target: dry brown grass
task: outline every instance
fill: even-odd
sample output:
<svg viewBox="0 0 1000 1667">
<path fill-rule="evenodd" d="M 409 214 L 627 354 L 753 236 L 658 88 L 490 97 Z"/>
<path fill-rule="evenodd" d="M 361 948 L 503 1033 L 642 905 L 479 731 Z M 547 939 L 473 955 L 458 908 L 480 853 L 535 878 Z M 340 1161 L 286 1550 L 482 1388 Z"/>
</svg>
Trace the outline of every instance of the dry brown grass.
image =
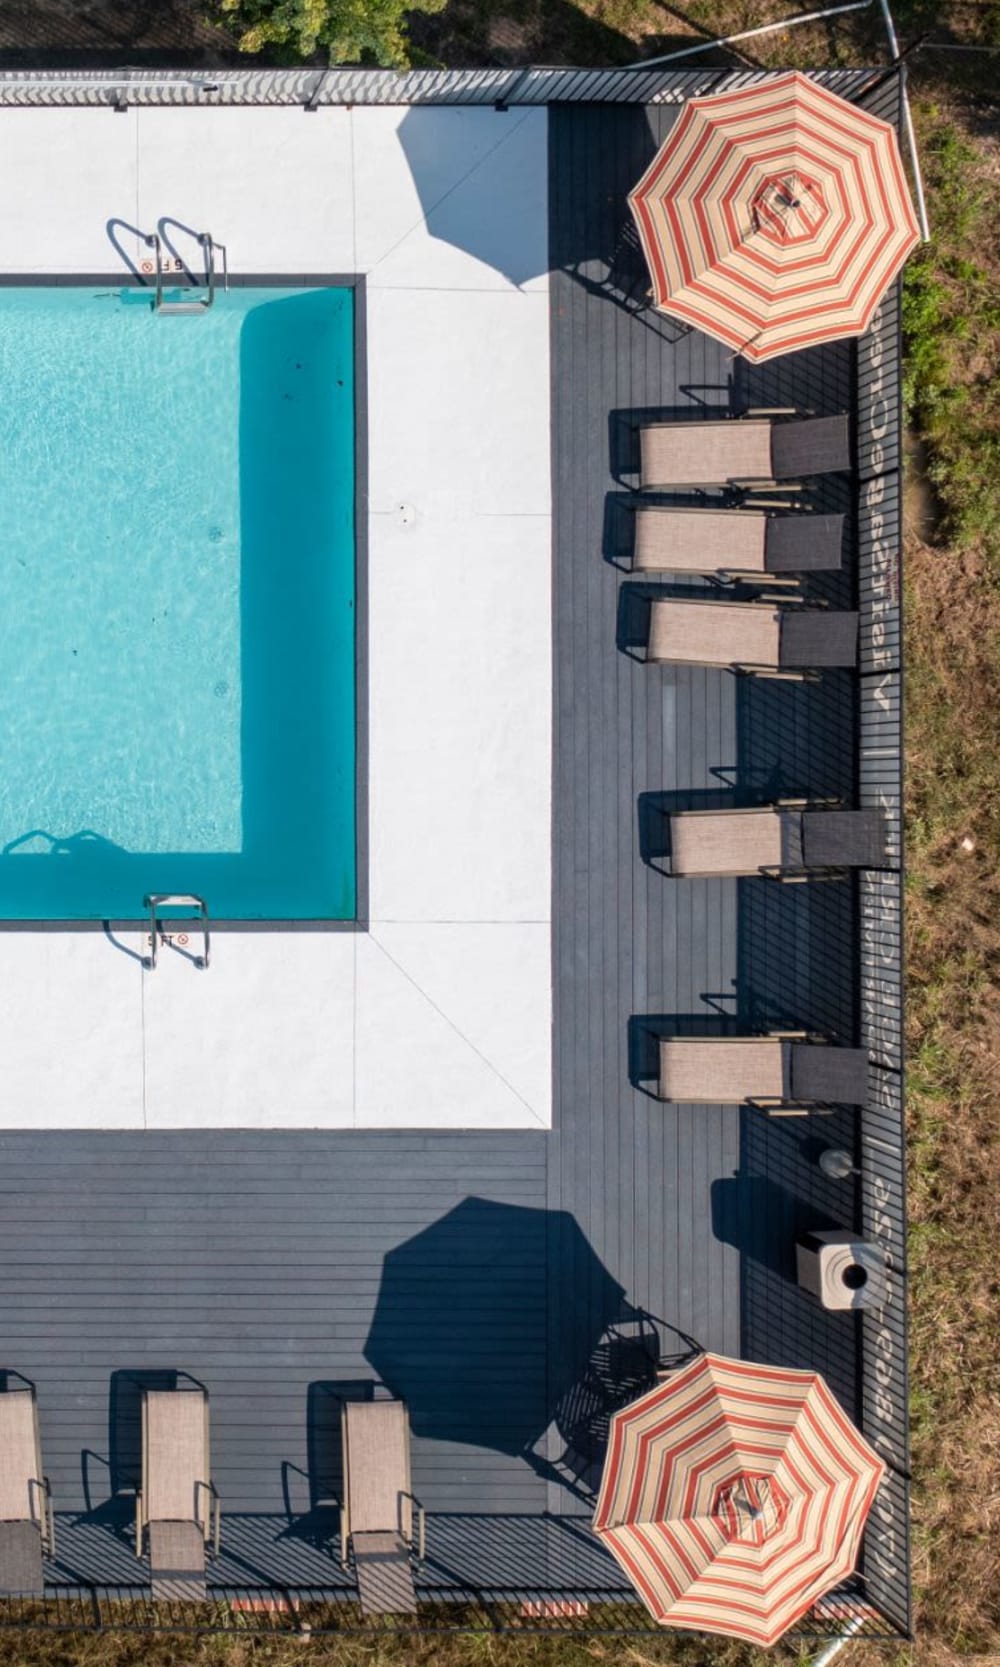
<svg viewBox="0 0 1000 1667">
<path fill-rule="evenodd" d="M 796 1658 L 780 1651 L 767 1656 L 744 1647 L 694 1639 L 652 1638 L 647 1640 L 477 1635 L 417 1635 L 394 1638 L 318 1637 L 306 1642 L 291 1638 L 268 1640 L 217 1636 L 193 1637 L 143 1633 L 61 1634 L 0 1632 L 0 1667 L 181 1667 L 317 1667 L 669 1667 L 765 1667 L 790 1667 Z"/>
<path fill-rule="evenodd" d="M 909 884 L 907 890 L 911 1347 L 916 1546 L 915 1568 L 921 1628 L 955 1650 L 1000 1650 L 1000 1605 L 997 1588 L 997 1537 L 1000 1532 L 1000 1373 L 997 1366 L 1000 1215 L 1000 588 L 978 556 L 933 549 L 911 539 L 907 554 Z"/>
</svg>

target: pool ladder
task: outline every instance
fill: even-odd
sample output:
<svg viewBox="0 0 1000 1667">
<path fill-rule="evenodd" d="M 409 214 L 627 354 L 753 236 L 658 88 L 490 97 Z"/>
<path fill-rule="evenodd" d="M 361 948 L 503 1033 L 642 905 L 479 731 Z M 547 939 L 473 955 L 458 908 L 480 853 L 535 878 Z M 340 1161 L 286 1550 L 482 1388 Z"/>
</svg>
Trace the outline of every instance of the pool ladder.
<svg viewBox="0 0 1000 1667">
<path fill-rule="evenodd" d="M 150 954 L 146 963 L 147 970 L 152 971 L 157 968 L 158 950 L 164 924 L 159 918 L 159 911 L 165 907 L 184 907 L 197 910 L 203 934 L 203 954 L 199 957 L 188 957 L 199 970 L 208 970 L 210 956 L 210 938 L 208 909 L 204 899 L 194 894 L 149 894 L 143 900 L 149 911 Z"/>
<path fill-rule="evenodd" d="M 213 306 L 216 289 L 216 274 L 215 255 L 217 250 L 222 256 L 223 288 L 228 292 L 229 287 L 227 250 L 225 245 L 217 242 L 209 232 L 197 233 L 197 240 L 204 254 L 206 279 L 203 293 L 190 300 L 169 299 L 164 295 L 162 256 L 162 239 L 157 231 L 146 236 L 145 241 L 154 251 L 155 277 L 154 311 L 164 315 L 175 314 L 201 314 Z"/>
</svg>

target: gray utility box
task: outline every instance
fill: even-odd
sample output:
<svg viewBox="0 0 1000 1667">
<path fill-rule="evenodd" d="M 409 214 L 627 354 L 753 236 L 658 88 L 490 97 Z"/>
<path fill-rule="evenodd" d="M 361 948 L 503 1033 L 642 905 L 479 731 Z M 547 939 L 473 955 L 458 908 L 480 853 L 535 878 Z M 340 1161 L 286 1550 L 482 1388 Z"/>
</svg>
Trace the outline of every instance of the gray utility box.
<svg viewBox="0 0 1000 1667">
<path fill-rule="evenodd" d="M 856 1310 L 881 1307 L 884 1303 L 886 1294 L 885 1260 L 878 1245 L 860 1239 L 849 1229 L 809 1232 L 796 1244 L 798 1285 L 814 1294 L 824 1308 L 831 1310 Z"/>
</svg>

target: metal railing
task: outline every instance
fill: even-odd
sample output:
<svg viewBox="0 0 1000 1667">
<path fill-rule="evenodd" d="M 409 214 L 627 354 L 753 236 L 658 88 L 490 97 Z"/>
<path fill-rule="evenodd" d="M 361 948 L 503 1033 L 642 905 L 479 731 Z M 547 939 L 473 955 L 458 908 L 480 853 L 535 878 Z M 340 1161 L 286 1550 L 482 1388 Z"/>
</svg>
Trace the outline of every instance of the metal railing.
<svg viewBox="0 0 1000 1667">
<path fill-rule="evenodd" d="M 204 899 L 194 894 L 149 894 L 144 899 L 144 904 L 149 912 L 150 953 L 146 962 L 147 971 L 155 971 L 158 963 L 158 950 L 163 927 L 159 912 L 164 908 L 181 908 L 194 909 L 199 919 L 203 936 L 203 952 L 201 956 L 186 956 L 198 970 L 207 970 L 210 962 L 210 936 L 208 907 Z"/>
<path fill-rule="evenodd" d="M 697 94 L 754 83 L 772 71 L 693 66 L 678 68 L 638 66 L 602 69 L 537 66 L 457 70 L 426 69 L 402 71 L 362 68 L 225 69 L 201 76 L 185 71 L 140 70 L 44 72 L 0 71 L 0 107 L 92 107 L 124 112 L 133 107 L 182 107 L 299 106 L 311 112 L 328 107 L 442 104 L 507 108 L 541 107 L 553 102 L 680 103 Z M 871 72 L 851 68 L 816 71 L 816 80 L 848 97 L 870 80 Z"/>
<path fill-rule="evenodd" d="M 629 1589 L 558 1591 L 541 1587 L 518 1592 L 421 1589 L 418 1581 L 416 1615 L 363 1615 L 354 1590 L 333 1591 L 306 1587 L 209 1587 L 205 1602 L 153 1599 L 151 1589 L 108 1585 L 47 1587 L 45 1598 L 0 1596 L 0 1628 L 19 1627 L 59 1631 L 156 1631 L 302 1637 L 333 1634 L 504 1633 L 663 1636 L 664 1631 Z M 896 1633 L 856 1589 L 837 1593 L 817 1604 L 788 1637 L 806 1642 L 822 1642 L 840 1637 L 846 1628 L 873 1640 L 899 1639 Z"/>
<path fill-rule="evenodd" d="M 153 251 L 155 267 L 155 288 L 153 302 L 154 311 L 164 314 L 200 314 L 211 308 L 215 300 L 216 286 L 215 253 L 217 249 L 222 257 L 224 290 L 228 291 L 229 285 L 227 248 L 219 243 L 207 232 L 196 233 L 197 241 L 203 252 L 205 264 L 203 292 L 192 299 L 178 299 L 164 292 L 163 239 L 158 231 L 145 235 L 144 241 Z"/>
</svg>

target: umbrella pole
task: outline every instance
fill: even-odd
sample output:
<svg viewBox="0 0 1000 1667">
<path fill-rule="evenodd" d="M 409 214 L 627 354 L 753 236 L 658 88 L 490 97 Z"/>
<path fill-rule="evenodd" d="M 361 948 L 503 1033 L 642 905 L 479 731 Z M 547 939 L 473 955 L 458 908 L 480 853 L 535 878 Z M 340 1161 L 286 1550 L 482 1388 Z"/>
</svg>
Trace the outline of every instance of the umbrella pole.
<svg viewBox="0 0 1000 1667">
<path fill-rule="evenodd" d="M 922 239 L 926 244 L 930 237 L 921 169 L 909 102 L 904 79 L 902 103 L 904 129 L 914 180 Z M 888 0 L 879 0 L 890 53 L 895 64 L 901 57 L 898 39 Z"/>
<path fill-rule="evenodd" d="M 842 1633 L 838 1634 L 811 1663 L 809 1667 L 826 1667 L 844 1647 L 860 1630 L 864 1624 L 864 1617 L 859 1615 L 853 1618 L 845 1627 Z"/>
<path fill-rule="evenodd" d="M 691 56 L 710 47 L 723 46 L 832 16 L 868 8 L 873 0 L 852 0 L 846 4 L 841 4 L 821 10 L 800 14 L 725 37 L 712 38 L 706 37 L 698 41 L 695 45 L 660 56 L 635 62 L 625 67 L 632 69 L 645 69 Z"/>
</svg>

